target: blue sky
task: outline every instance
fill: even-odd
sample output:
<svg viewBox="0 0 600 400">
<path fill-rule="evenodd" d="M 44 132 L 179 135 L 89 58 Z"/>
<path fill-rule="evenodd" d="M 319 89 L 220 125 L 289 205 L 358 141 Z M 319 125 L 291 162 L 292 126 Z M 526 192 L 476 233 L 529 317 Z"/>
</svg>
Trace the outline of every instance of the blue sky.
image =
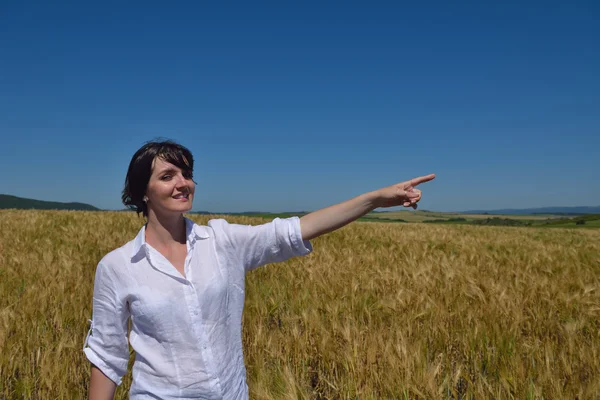
<svg viewBox="0 0 600 400">
<path fill-rule="evenodd" d="M 424 193 L 421 208 L 444 211 L 600 204 L 600 31 L 598 2 L 436 2 L 270 2 L 103 2 L 92 4 L 81 2 L 4 2 L 0 7 L 0 131 L 2 147 L 0 193 L 46 200 L 86 202 L 105 209 L 121 209 L 120 194 L 130 157 L 147 140 L 165 136 L 188 146 L 196 158 L 195 176 L 198 184 L 194 210 L 239 211 L 314 210 L 415 176 L 435 172 L 438 179 L 421 187 Z"/>
</svg>

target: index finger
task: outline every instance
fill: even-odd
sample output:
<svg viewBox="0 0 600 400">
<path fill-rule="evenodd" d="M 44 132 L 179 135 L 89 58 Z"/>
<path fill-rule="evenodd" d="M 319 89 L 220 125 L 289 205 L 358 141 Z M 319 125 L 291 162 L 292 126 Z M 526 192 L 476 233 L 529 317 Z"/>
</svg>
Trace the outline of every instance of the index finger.
<svg viewBox="0 0 600 400">
<path fill-rule="evenodd" d="M 411 179 L 410 181 L 410 185 L 412 186 L 416 186 L 419 184 L 427 182 L 432 180 L 437 176 L 434 174 L 430 174 L 428 175 L 419 177 Z"/>
</svg>

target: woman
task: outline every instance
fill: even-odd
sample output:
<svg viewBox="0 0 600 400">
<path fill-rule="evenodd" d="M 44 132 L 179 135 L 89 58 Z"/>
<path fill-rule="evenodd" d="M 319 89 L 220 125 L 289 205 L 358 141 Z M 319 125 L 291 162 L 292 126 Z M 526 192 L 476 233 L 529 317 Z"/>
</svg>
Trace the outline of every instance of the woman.
<svg viewBox="0 0 600 400">
<path fill-rule="evenodd" d="M 112 399 L 127 369 L 130 343 L 136 353 L 130 395 L 131 399 L 247 399 L 248 395 L 242 345 L 242 318 L 245 272 L 262 265 L 308 254 L 312 251 L 310 240 L 344 226 L 378 207 L 404 206 L 416 208 L 421 196 L 418 184 L 434 179 L 433 174 L 367 193 L 347 201 L 303 216 L 280 219 L 258 226 L 230 224 L 223 219 L 213 219 L 204 227 L 184 217 L 184 213 L 191 210 L 195 188 L 193 177 L 193 157 L 188 149 L 171 141 L 147 143 L 135 153 L 130 163 L 122 196 L 123 203 L 148 219 L 133 240 L 104 256 L 97 266 L 94 287 L 92 324 L 84 345 L 84 351 L 92 366 L 89 399 Z M 129 319 L 131 323 L 129 342 L 127 336 Z"/>
</svg>

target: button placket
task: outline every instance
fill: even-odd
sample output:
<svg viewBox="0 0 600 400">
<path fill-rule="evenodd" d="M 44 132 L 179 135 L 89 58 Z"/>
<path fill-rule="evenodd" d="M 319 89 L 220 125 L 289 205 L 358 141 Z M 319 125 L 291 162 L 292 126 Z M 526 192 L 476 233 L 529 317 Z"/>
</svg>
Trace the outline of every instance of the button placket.
<svg viewBox="0 0 600 400">
<path fill-rule="evenodd" d="M 184 271 L 186 275 L 187 279 L 191 283 L 192 279 L 193 279 L 192 275 L 191 260 L 194 247 L 194 243 L 188 243 L 187 252 L 186 257 L 184 263 Z"/>
<path fill-rule="evenodd" d="M 194 323 L 192 325 L 198 341 L 201 345 L 202 356 L 208 367 L 209 372 L 208 373 L 212 378 L 218 382 L 218 378 L 216 375 L 216 369 L 213 356 L 208 344 L 208 338 L 205 332 L 202 320 L 198 295 L 195 287 L 191 281 L 186 287 L 189 289 L 188 305 L 191 317 Z M 219 383 L 216 387 L 220 387 Z"/>
<path fill-rule="evenodd" d="M 192 281 L 193 273 L 199 271 L 199 260 L 194 258 L 194 251 L 197 251 L 196 246 L 199 243 L 192 243 L 189 250 L 185 265 L 186 269 L 186 276 L 189 278 L 186 286 L 186 298 L 190 317 L 193 322 L 192 327 L 198 342 L 203 359 L 205 360 L 209 376 L 211 376 L 213 388 L 218 392 L 222 394 L 222 388 L 218 374 L 218 369 L 212 349 L 209 345 L 209 339 L 205 329 L 202 313 L 200 294 Z"/>
</svg>

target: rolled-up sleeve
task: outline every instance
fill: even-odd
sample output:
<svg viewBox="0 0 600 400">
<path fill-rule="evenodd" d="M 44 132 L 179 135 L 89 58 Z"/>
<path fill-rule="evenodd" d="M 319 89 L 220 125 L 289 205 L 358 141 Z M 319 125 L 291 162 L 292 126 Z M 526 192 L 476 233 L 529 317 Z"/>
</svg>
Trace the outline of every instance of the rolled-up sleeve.
<svg viewBox="0 0 600 400">
<path fill-rule="evenodd" d="M 300 220 L 298 216 L 287 218 L 276 218 L 271 222 L 254 226 L 250 225 L 230 224 L 222 219 L 209 221 L 210 225 L 228 238 L 235 252 L 240 258 L 246 271 L 251 270 L 266 264 L 284 261 L 296 256 L 302 256 L 311 253 L 313 249 L 310 241 L 302 239 Z"/>
<path fill-rule="evenodd" d="M 96 270 L 94 286 L 92 318 L 88 334 L 85 340 L 83 350 L 88 360 L 103 372 L 109 378 L 119 386 L 122 381 L 122 377 L 126 374 L 129 358 L 129 350 L 127 332 L 129 313 L 125 300 L 120 297 L 119 281 L 115 275 L 114 270 L 100 262 Z"/>
</svg>

